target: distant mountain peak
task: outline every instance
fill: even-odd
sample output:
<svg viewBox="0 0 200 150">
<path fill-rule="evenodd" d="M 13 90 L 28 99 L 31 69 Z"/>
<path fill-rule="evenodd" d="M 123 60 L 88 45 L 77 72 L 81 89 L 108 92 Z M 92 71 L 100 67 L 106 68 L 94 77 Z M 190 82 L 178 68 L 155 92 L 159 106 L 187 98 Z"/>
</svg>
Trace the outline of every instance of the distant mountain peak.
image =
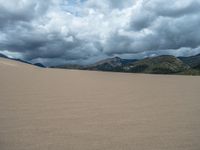
<svg viewBox="0 0 200 150">
<path fill-rule="evenodd" d="M 114 59 L 119 60 L 123 59 L 117 56 L 116 56 L 114 57 L 112 58 Z"/>
<path fill-rule="evenodd" d="M 180 60 L 174 56 L 168 55 L 161 55 L 163 56 L 159 56 L 148 58 L 143 59 L 136 62 L 130 65 L 124 67 L 125 71 L 130 72 L 143 73 L 147 73 L 164 74 L 170 74 L 182 72 L 190 68 L 189 67 L 189 66 L 185 64 Z"/>
<path fill-rule="evenodd" d="M 161 74 L 187 74 L 196 75 L 200 74 L 200 71 L 197 70 L 200 69 L 200 54 L 195 56 L 189 57 L 184 57 L 184 60 L 187 59 L 195 61 L 196 67 L 192 67 L 182 59 L 179 56 L 178 58 L 174 56 L 170 55 L 164 55 L 152 57 L 148 57 L 140 60 L 130 59 L 123 59 L 119 57 L 108 58 L 97 62 L 93 64 L 85 66 L 75 65 L 65 65 L 54 67 L 54 68 L 75 69 L 94 70 L 101 71 L 122 72 L 144 73 Z"/>
<path fill-rule="evenodd" d="M 10 58 L 5 55 L 1 53 L 0 52 L 0 57 L 5 58 Z"/>
<path fill-rule="evenodd" d="M 33 65 L 43 68 L 47 67 L 45 66 L 41 63 L 34 63 Z"/>
<path fill-rule="evenodd" d="M 86 69 L 90 70 L 94 70 L 109 71 L 115 71 L 120 72 L 118 71 L 123 71 L 122 68 L 124 65 L 129 63 L 132 62 L 137 61 L 135 60 L 123 59 L 119 57 L 111 57 L 113 58 L 108 58 L 97 62 L 93 64 L 86 67 Z"/>
</svg>

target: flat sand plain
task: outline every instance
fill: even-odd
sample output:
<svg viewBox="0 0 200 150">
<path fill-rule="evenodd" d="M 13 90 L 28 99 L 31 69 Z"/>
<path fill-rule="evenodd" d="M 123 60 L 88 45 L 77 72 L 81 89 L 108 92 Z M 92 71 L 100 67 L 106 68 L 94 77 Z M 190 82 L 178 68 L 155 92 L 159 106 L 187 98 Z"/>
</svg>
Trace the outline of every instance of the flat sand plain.
<svg viewBox="0 0 200 150">
<path fill-rule="evenodd" d="M 44 69 L 21 63 L 4 59 L 0 59 L 0 150 L 200 150 L 200 77 L 194 76 L 151 75 L 139 74 L 115 73 L 87 71 L 52 69 Z"/>
</svg>

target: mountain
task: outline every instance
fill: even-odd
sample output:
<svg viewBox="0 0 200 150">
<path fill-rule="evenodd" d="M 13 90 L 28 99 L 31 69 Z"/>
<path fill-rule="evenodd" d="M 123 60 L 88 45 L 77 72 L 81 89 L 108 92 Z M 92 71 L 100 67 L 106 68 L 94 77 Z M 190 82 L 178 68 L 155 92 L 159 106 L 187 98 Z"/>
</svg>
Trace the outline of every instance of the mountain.
<svg viewBox="0 0 200 150">
<path fill-rule="evenodd" d="M 0 53 L 0 57 L 4 58 L 8 58 L 8 57 Z"/>
<path fill-rule="evenodd" d="M 200 54 L 197 55 L 188 57 L 179 57 L 180 60 L 184 62 L 184 63 L 189 65 L 191 67 L 195 69 L 200 69 L 199 65 L 200 67 Z"/>
<path fill-rule="evenodd" d="M 160 56 L 147 58 L 139 60 L 133 59 L 123 59 L 119 57 L 110 58 L 102 60 L 90 65 L 85 65 L 85 66 L 74 64 L 69 64 L 57 66 L 54 66 L 51 68 L 75 69 L 86 70 L 107 71 L 116 72 L 124 72 L 141 73 L 162 74 L 175 74 L 196 75 L 200 75 L 200 53 L 199 55 L 188 57 L 180 57 L 176 58 L 175 56 L 167 55 Z M 43 64 L 39 63 L 32 64 L 26 61 L 19 59 L 8 58 L 8 57 L 0 53 L 0 57 L 6 58 L 21 62 L 26 63 L 40 67 L 45 67 Z"/>
<path fill-rule="evenodd" d="M 33 65 L 32 63 L 19 59 L 11 58 L 9 58 L 9 59 L 17 61 L 28 64 Z"/>
<path fill-rule="evenodd" d="M 194 67 L 192 68 L 200 70 L 200 64 L 199 64 Z"/>
<path fill-rule="evenodd" d="M 113 57 L 115 58 L 110 58 L 102 60 L 90 65 L 84 65 L 86 66 L 75 64 L 68 64 L 64 65 L 54 66 L 51 68 L 55 68 L 70 69 L 74 69 L 89 70 L 106 71 L 117 71 L 115 72 L 123 71 L 122 68 L 125 65 L 131 62 L 134 62 L 138 60 L 124 59 L 122 59 L 118 57 Z"/>
<path fill-rule="evenodd" d="M 64 64 L 66 65 L 52 66 L 51 67 L 51 68 L 55 68 L 66 69 L 84 69 L 84 66 L 76 64 Z"/>
<path fill-rule="evenodd" d="M 160 56 L 147 58 L 139 60 L 133 59 L 123 59 L 119 57 L 110 58 L 99 61 L 93 64 L 84 66 L 76 65 L 68 65 L 70 64 L 60 66 L 52 67 L 55 68 L 71 69 L 92 70 L 101 71 L 122 72 L 142 73 L 161 74 L 175 74 L 196 75 L 200 75 L 200 64 L 199 62 L 200 54 L 195 56 L 189 57 L 180 57 L 176 58 L 175 56 L 167 55 Z"/>
<path fill-rule="evenodd" d="M 113 57 L 115 58 L 110 58 L 103 60 L 91 65 L 85 67 L 85 69 L 89 70 L 93 70 L 108 71 L 123 71 L 123 66 L 124 66 L 130 63 L 136 62 L 138 60 L 131 59 L 133 60 L 129 59 L 122 59 L 118 57 Z"/>
<path fill-rule="evenodd" d="M 133 63 L 127 65 L 123 67 L 124 71 L 126 72 L 143 73 L 164 74 L 171 74 L 180 73 L 185 71 L 191 68 L 186 64 L 185 64 L 179 59 L 173 56 L 169 55 L 162 55 L 164 56 L 159 56 L 151 58 L 146 58 Z"/>
<path fill-rule="evenodd" d="M 45 68 L 45 66 L 43 64 L 39 63 L 37 63 L 33 64 L 27 61 L 21 60 L 22 59 L 11 58 L 4 55 L 0 53 L 0 57 L 8 59 L 17 61 L 28 64 L 36 66 Z"/>
<path fill-rule="evenodd" d="M 46 68 L 46 66 L 45 66 L 41 63 L 34 63 L 33 65 L 43 68 Z"/>
</svg>

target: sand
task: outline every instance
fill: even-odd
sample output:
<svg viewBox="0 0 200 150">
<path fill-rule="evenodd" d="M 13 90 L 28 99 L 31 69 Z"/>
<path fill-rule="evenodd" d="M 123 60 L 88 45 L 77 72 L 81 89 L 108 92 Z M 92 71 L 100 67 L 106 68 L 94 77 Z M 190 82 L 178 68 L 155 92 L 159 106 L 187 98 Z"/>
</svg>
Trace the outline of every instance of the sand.
<svg viewBox="0 0 200 150">
<path fill-rule="evenodd" d="M 26 64 L 4 59 L 0 59 L 0 150 L 200 150 L 200 77 L 186 76 L 155 75 L 116 73 L 71 70 L 51 69 L 45 69 L 39 68 Z"/>
</svg>

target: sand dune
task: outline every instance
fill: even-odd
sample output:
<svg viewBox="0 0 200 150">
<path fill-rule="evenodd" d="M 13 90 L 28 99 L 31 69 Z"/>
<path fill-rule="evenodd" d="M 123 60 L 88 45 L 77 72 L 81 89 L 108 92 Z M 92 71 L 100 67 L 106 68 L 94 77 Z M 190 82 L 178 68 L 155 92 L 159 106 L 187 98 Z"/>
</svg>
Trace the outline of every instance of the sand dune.
<svg viewBox="0 0 200 150">
<path fill-rule="evenodd" d="M 154 75 L 132 74 L 97 72 L 53 69 L 43 69 L 22 63 L 4 59 L 0 59 L 0 150 L 200 150 L 200 77 L 184 76 L 170 76 Z"/>
</svg>

